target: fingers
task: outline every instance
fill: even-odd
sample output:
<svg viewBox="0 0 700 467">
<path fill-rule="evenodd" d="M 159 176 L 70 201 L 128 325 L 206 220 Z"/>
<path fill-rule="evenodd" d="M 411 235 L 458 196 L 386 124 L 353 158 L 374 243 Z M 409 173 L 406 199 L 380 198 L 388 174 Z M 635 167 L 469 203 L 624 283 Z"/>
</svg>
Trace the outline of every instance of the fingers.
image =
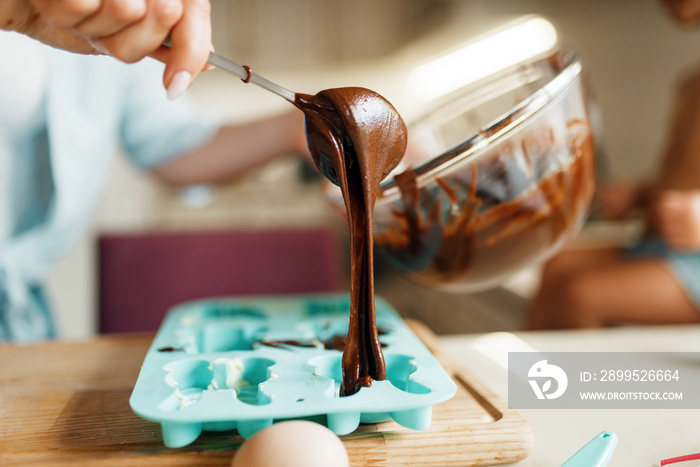
<svg viewBox="0 0 700 467">
<path fill-rule="evenodd" d="M 212 48 L 211 38 L 210 6 L 208 0 L 183 0 L 183 13 L 181 19 L 170 31 L 171 47 L 163 78 L 170 98 L 174 99 L 184 92 L 192 81 L 205 67 L 209 52 Z"/>
<path fill-rule="evenodd" d="M 54 27 L 63 28 L 71 28 L 99 11 L 101 6 L 102 0 L 63 0 L 59 1 L 45 0 L 33 0 L 34 6 L 40 16 Z"/>
<path fill-rule="evenodd" d="M 128 26 L 144 19 L 148 11 L 146 3 L 142 0 L 122 0 L 120 1 L 103 1 L 99 10 L 92 15 L 76 24 L 74 27 L 75 32 L 88 38 L 109 36 L 114 35 Z"/>
<path fill-rule="evenodd" d="M 86 39 L 100 52 L 111 55 L 118 59 L 129 63 L 137 61 L 159 48 L 173 26 L 181 19 L 183 12 L 182 0 L 31 0 L 38 16 L 53 29 L 55 34 L 64 31 Z M 62 48 L 60 42 L 54 41 L 49 37 L 47 42 Z"/>
<path fill-rule="evenodd" d="M 175 98 L 187 89 L 196 76 L 205 68 L 211 46 L 211 25 L 209 0 L 31 0 L 38 16 L 55 31 L 63 30 L 84 41 L 88 40 L 96 50 L 131 64 L 149 55 L 166 64 L 163 80 L 170 98 Z M 48 38 L 46 42 L 59 47 L 65 42 Z M 162 47 L 162 43 L 170 35 L 172 45 L 170 48 Z"/>
<path fill-rule="evenodd" d="M 170 31 L 182 18 L 183 10 L 181 0 L 148 0 L 145 16 L 140 20 L 122 29 L 115 34 L 105 37 L 96 37 L 91 40 L 100 50 L 106 51 L 111 55 L 127 63 L 132 63 L 140 60 L 160 48 Z"/>
</svg>

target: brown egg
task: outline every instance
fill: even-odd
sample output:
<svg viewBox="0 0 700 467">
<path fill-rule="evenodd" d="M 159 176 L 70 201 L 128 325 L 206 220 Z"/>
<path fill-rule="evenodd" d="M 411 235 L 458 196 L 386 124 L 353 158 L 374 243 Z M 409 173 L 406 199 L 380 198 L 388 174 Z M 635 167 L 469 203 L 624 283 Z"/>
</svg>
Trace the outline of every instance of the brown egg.
<svg viewBox="0 0 700 467">
<path fill-rule="evenodd" d="M 343 443 L 334 433 L 324 426 L 313 422 L 305 421 L 288 421 L 274 424 L 256 433 L 242 445 L 233 458 L 232 467 L 349 467 L 349 459 Z"/>
</svg>

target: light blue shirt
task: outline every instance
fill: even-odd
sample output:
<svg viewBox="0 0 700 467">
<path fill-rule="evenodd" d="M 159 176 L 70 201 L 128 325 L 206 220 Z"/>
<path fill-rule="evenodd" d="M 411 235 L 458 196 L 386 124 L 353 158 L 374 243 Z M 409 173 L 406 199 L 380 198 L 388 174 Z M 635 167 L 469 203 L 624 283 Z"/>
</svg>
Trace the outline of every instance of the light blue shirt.
<svg viewBox="0 0 700 467">
<path fill-rule="evenodd" d="M 40 289 L 55 262 L 77 243 L 88 227 L 107 177 L 113 154 L 120 145 L 136 165 L 144 169 L 150 169 L 210 140 L 219 126 L 218 121 L 197 111 L 184 99 L 169 102 L 162 84 L 163 65 L 147 58 L 137 64 L 127 65 L 109 57 L 83 56 L 47 48 L 48 76 L 44 110 L 40 117 L 45 118 L 46 126 L 25 143 L 18 145 L 15 156 L 26 163 L 12 165 L 30 173 L 31 191 L 25 185 L 11 189 L 11 204 L 23 205 L 25 224 L 9 226 L 10 236 L 0 243 L 0 340 L 28 341 L 52 337 L 55 333 L 51 316 Z"/>
</svg>

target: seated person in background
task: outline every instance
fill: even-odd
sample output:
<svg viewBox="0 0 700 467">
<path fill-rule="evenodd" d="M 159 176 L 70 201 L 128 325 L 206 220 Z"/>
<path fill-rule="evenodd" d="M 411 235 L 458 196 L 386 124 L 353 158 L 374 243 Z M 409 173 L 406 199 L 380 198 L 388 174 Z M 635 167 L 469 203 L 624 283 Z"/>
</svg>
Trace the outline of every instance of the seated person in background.
<svg viewBox="0 0 700 467">
<path fill-rule="evenodd" d="M 679 324 L 700 322 L 700 70 L 695 72 L 683 82 L 678 92 L 671 123 L 666 150 L 657 178 L 645 184 L 616 183 L 600 188 L 599 199 L 604 213 L 611 219 L 621 219 L 637 209 L 643 213 L 646 223 L 645 236 L 637 246 L 630 248 L 573 249 L 561 252 L 545 265 L 540 289 L 531 304 L 526 317 L 525 328 L 531 330 L 574 328 L 592 328 L 622 324 Z M 679 24 L 686 25 L 696 23 L 700 16 L 700 0 L 666 0 L 667 5 Z"/>
<path fill-rule="evenodd" d="M 646 206 L 647 220 L 649 226 L 648 235 L 637 247 L 586 248 L 565 250 L 545 264 L 540 288 L 528 309 L 525 326 L 529 330 L 580 328 L 592 328 L 623 324 L 680 324 L 700 322 L 700 190 L 669 190 L 657 194 L 655 202 Z M 605 199 L 620 192 L 643 193 L 625 184 L 603 187 L 600 194 L 601 204 L 605 206 Z"/>
</svg>

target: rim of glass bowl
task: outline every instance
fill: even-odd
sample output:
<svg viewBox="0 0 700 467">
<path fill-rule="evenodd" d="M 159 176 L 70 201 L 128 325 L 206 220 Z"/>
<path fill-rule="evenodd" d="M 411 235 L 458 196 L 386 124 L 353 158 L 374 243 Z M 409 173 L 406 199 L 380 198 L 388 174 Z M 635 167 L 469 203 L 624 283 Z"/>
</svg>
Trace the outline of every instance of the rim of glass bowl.
<svg viewBox="0 0 700 467">
<path fill-rule="evenodd" d="M 495 87 L 510 78 L 515 79 L 524 73 L 535 72 L 540 63 L 556 60 L 562 62 L 562 68 L 550 81 L 502 115 L 484 126 L 480 130 L 438 156 L 432 158 L 414 167 L 418 186 L 422 186 L 426 181 L 464 161 L 478 156 L 481 151 L 498 140 L 503 138 L 525 122 L 530 120 L 550 106 L 581 80 L 582 68 L 581 58 L 576 51 L 556 48 L 522 63 L 506 69 L 469 85 L 456 93 L 459 96 L 451 98 L 459 100 L 463 97 L 475 94 L 477 100 L 486 96 L 497 97 Z M 394 176 L 383 181 L 379 188 L 380 195 L 376 201 L 387 201 L 399 195 Z M 417 122 L 446 111 L 442 108 L 438 108 L 417 119 Z"/>
</svg>

